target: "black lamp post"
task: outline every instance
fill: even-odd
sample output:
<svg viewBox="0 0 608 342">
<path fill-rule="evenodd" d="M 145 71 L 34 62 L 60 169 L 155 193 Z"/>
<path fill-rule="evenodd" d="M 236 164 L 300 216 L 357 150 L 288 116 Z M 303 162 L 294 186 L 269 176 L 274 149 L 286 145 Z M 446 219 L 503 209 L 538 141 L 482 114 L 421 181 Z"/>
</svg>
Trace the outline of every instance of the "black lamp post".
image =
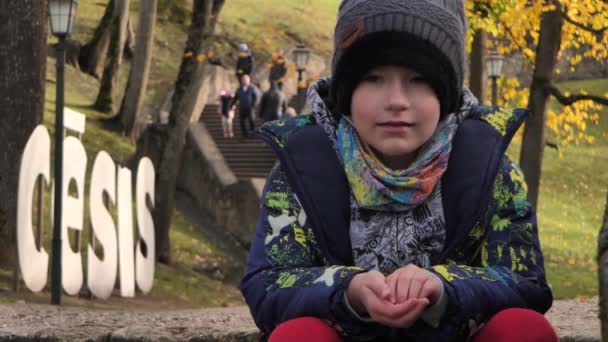
<svg viewBox="0 0 608 342">
<path fill-rule="evenodd" d="M 303 80 L 302 74 L 305 70 L 310 54 L 310 50 L 305 47 L 304 45 L 300 44 L 293 51 L 293 58 L 295 62 L 298 73 L 298 79 L 296 105 L 296 111 L 299 115 L 303 109 L 305 103 L 306 91 L 306 86 Z"/>
<path fill-rule="evenodd" d="M 55 134 L 54 189 L 54 216 L 52 246 L 51 303 L 57 305 L 61 304 L 62 279 L 62 272 L 61 268 L 62 258 L 61 254 L 62 242 L 61 236 L 62 214 L 62 200 L 63 154 L 64 122 L 63 118 L 64 110 L 64 77 L 65 55 L 65 40 L 71 31 L 77 7 L 77 0 L 49 0 L 49 13 L 51 24 L 51 31 L 59 40 L 57 46 L 56 69 L 56 111 Z"/>
<path fill-rule="evenodd" d="M 500 55 L 494 51 L 487 56 L 486 62 L 487 72 L 492 81 L 492 106 L 497 107 L 497 80 L 502 74 L 502 70 L 504 61 L 504 57 Z"/>
</svg>

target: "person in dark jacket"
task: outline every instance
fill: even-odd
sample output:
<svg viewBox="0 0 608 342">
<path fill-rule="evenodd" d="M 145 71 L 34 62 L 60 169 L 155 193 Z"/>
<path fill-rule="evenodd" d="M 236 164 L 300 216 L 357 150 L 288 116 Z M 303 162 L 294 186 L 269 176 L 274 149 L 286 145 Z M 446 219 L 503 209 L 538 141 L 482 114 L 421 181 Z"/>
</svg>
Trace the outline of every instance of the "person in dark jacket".
<svg viewBox="0 0 608 342">
<path fill-rule="evenodd" d="M 273 54 L 272 59 L 271 66 L 269 72 L 269 81 L 272 85 L 273 82 L 277 84 L 277 88 L 282 91 L 283 89 L 283 84 L 287 71 L 286 61 L 284 56 L 284 52 L 281 48 L 277 53 Z"/>
<path fill-rule="evenodd" d="M 318 81 L 307 93 L 312 114 L 270 122 L 261 127 L 256 133 L 275 150 L 279 161 L 267 179 L 247 267 L 240 288 L 257 325 L 272 342 L 367 340 L 382 341 L 459 341 L 490 342 L 523 341 L 558 342 L 555 331 L 543 315 L 552 305 L 552 294 L 546 279 L 535 214 L 527 198 L 527 187 L 521 169 L 504 154 L 511 138 L 527 117 L 527 111 L 482 107 L 463 85 L 465 62 L 464 44 L 467 30 L 462 0 L 342 0 L 335 32 L 332 77 Z"/>
<path fill-rule="evenodd" d="M 254 70 L 254 57 L 252 52 L 246 43 L 241 43 L 239 46 L 238 56 L 236 64 L 236 78 L 240 81 L 243 75 L 248 75 L 251 77 Z"/>
<path fill-rule="evenodd" d="M 233 98 L 230 104 L 231 109 L 238 103 L 238 113 L 242 136 L 246 138 L 249 137 L 251 131 L 255 130 L 254 115 L 255 115 L 254 111 L 259 99 L 259 92 L 255 86 L 251 82 L 249 75 L 241 75 L 241 85 L 237 89 Z"/>
<path fill-rule="evenodd" d="M 260 103 L 260 108 L 259 110 L 261 118 L 266 122 L 279 119 L 286 112 L 288 105 L 286 95 L 278 88 L 278 84 L 276 82 L 272 82 L 270 87 L 262 96 Z"/>
</svg>

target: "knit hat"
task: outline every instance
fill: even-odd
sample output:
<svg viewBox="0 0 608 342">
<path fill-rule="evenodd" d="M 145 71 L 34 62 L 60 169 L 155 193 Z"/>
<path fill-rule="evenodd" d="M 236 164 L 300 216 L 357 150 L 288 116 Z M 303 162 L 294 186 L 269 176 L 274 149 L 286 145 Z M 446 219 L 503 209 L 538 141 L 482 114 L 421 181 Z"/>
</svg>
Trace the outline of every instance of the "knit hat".
<svg viewBox="0 0 608 342">
<path fill-rule="evenodd" d="M 359 82 L 371 68 L 386 65 L 398 65 L 411 68 L 425 77 L 436 93 L 441 104 L 441 114 L 444 116 L 457 110 L 459 105 L 463 87 L 465 56 L 464 47 L 467 28 L 463 0 L 341 0 L 334 37 L 334 53 L 332 61 L 332 99 L 339 113 L 349 114 L 352 93 Z"/>
</svg>

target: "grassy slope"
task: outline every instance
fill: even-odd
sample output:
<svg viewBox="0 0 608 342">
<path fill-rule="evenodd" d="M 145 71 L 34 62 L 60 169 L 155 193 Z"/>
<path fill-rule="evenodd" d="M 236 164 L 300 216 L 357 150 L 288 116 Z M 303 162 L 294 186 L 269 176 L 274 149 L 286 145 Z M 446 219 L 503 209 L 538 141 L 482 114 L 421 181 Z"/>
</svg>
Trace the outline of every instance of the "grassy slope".
<svg viewBox="0 0 608 342">
<path fill-rule="evenodd" d="M 538 213 L 540 237 L 546 260 L 545 260 L 548 277 L 556 298 L 587 297 L 597 295 L 597 265 L 595 260 L 597 251 L 597 237 L 601 223 L 608 187 L 608 155 L 606 151 L 608 147 L 608 108 L 601 113 L 599 124 L 589 126 L 588 131 L 596 138 L 594 144 L 584 144 L 562 147 L 561 154 L 553 149 L 547 148 L 544 155 Z M 560 87 L 573 91 L 580 89 L 586 89 L 596 94 L 608 93 L 608 82 L 604 79 L 570 82 L 564 83 Z M 509 150 L 510 155 L 517 161 L 520 144 L 516 141 Z"/>
<path fill-rule="evenodd" d="M 219 54 L 233 60 L 237 57 L 234 53 L 237 44 L 241 42 L 247 42 L 254 52 L 257 61 L 261 64 L 267 62 L 270 55 L 280 47 L 287 51 L 294 47 L 296 43 L 301 42 L 318 54 L 329 57 L 332 47 L 332 33 L 339 0 L 231 0 L 226 2 L 220 18 L 220 41 L 215 45 Z"/>
</svg>

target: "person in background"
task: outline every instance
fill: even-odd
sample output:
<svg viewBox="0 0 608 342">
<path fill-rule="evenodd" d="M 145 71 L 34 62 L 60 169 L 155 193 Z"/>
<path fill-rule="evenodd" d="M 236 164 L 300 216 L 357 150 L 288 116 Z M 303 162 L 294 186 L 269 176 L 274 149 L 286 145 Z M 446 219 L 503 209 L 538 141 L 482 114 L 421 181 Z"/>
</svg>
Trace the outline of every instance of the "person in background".
<svg viewBox="0 0 608 342">
<path fill-rule="evenodd" d="M 219 103 L 218 107 L 221 118 L 224 138 L 231 138 L 234 136 L 233 129 L 233 124 L 232 124 L 235 112 L 234 108 L 231 104 L 233 98 L 229 89 L 224 89 L 220 91 L 220 95 L 218 99 Z"/>
<path fill-rule="evenodd" d="M 285 112 L 285 116 L 288 117 L 295 117 L 297 114 L 295 108 L 289 106 Z"/>
<path fill-rule="evenodd" d="M 283 84 L 287 71 L 286 61 L 284 55 L 283 49 L 280 49 L 279 51 L 273 54 L 272 59 L 271 65 L 269 73 L 269 81 L 271 85 L 275 81 L 278 89 L 283 91 Z"/>
<path fill-rule="evenodd" d="M 535 212 L 527 198 L 527 188 L 522 170 L 505 153 L 512 137 L 528 116 L 528 111 L 481 106 L 464 85 L 467 26 L 463 0 L 342 0 L 340 5 L 334 38 L 331 78 L 321 79 L 308 90 L 308 102 L 313 113 L 267 123 L 255 132 L 276 152 L 278 162 L 267 178 L 247 266 L 240 287 L 257 326 L 274 342 L 327 341 L 389 341 L 558 342 L 557 334 L 543 315 L 552 305 L 552 291 L 547 283 Z"/>
<path fill-rule="evenodd" d="M 251 131 L 255 130 L 254 115 L 255 108 L 259 100 L 259 92 L 253 84 L 251 84 L 251 77 L 247 74 L 241 75 L 241 84 L 237 89 L 233 98 L 230 104 L 232 108 L 238 103 L 238 114 L 242 135 L 244 138 L 248 138 Z"/>
<path fill-rule="evenodd" d="M 262 96 L 260 104 L 260 115 L 264 122 L 276 120 L 282 117 L 284 113 L 287 109 L 287 98 L 285 94 L 278 88 L 278 84 L 276 82 L 272 82 L 270 87 Z"/>
<path fill-rule="evenodd" d="M 240 82 L 242 75 L 249 75 L 251 79 L 254 68 L 254 57 L 252 52 L 248 45 L 242 42 L 239 46 L 238 56 L 236 64 L 236 77 Z"/>
</svg>

